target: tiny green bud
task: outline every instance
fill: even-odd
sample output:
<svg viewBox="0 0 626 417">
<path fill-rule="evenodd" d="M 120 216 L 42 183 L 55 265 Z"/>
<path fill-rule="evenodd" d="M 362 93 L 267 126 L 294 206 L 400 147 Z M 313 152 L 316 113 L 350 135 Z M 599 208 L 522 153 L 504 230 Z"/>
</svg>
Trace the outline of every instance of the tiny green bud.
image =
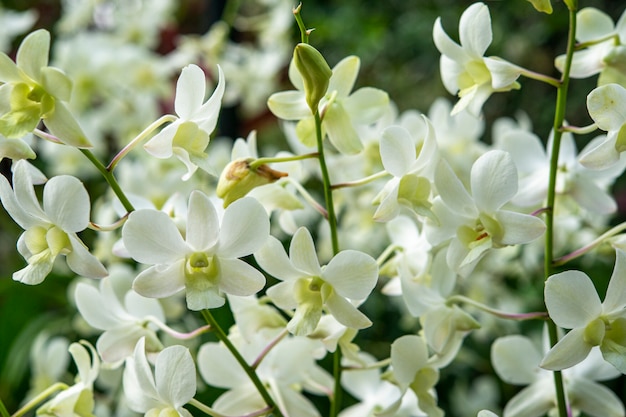
<svg viewBox="0 0 626 417">
<path fill-rule="evenodd" d="M 317 106 L 326 93 L 332 73 L 332 71 L 324 58 L 319 51 L 310 45 L 303 43 L 298 43 L 294 49 L 293 57 L 295 66 L 303 78 L 306 102 L 314 115 L 317 111 Z"/>
<path fill-rule="evenodd" d="M 225 167 L 219 179 L 216 191 L 216 195 L 223 200 L 224 207 L 226 207 L 235 201 L 243 197 L 249 192 L 256 187 L 274 182 L 280 178 L 289 174 L 271 169 L 269 166 L 264 164 L 254 169 L 250 167 L 250 163 L 254 159 L 250 158 L 245 159 L 241 158 L 232 161 Z"/>
</svg>

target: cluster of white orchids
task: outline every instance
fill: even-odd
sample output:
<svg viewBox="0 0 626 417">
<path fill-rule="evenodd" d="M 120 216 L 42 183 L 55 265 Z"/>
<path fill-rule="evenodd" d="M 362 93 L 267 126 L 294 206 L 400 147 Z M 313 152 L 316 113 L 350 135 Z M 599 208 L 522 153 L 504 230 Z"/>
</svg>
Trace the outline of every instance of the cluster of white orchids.
<svg viewBox="0 0 626 417">
<path fill-rule="evenodd" d="M 182 35 L 177 48 L 165 54 L 154 53 L 156 37 L 167 24 L 174 1 L 129 2 L 121 1 L 66 1 L 53 43 L 47 30 L 35 30 L 23 39 L 14 58 L 0 52 L 0 159 L 11 159 L 10 169 L 0 179 L 1 206 L 22 230 L 16 246 L 25 263 L 11 278 L 26 286 L 67 277 L 72 328 L 45 328 L 30 347 L 30 388 L 23 397 L 0 400 L 0 417 L 18 417 L 34 412 L 40 417 L 111 416 L 441 417 L 625 416 L 623 383 L 626 372 L 626 234 L 626 224 L 610 223 L 618 207 L 610 191 L 626 164 L 626 12 L 617 23 L 597 8 L 579 8 L 576 0 L 565 0 L 553 14 L 569 15 L 569 35 L 564 54 L 555 58 L 555 78 L 485 54 L 493 39 L 488 5 L 473 2 L 460 17 L 457 43 L 438 18 L 432 25 L 443 85 L 458 101 L 437 98 L 426 115 L 415 110 L 399 111 L 384 90 L 371 87 L 356 88 L 360 59 L 350 55 L 331 66 L 310 42 L 300 9 L 283 1 L 246 1 L 233 18 L 215 23 L 204 36 Z M 524 77 L 555 87 L 553 131 L 534 133 L 527 117 L 500 119 L 493 124 L 490 144 L 481 141 L 485 130 L 482 107 L 492 94 L 521 89 Z M 215 136 L 223 103 L 236 104 L 252 119 L 267 109 L 279 120 L 283 139 L 265 145 L 254 132 L 235 140 Z M 572 126 L 565 121 L 570 80 L 598 76 L 597 88 L 587 94 L 588 126 Z M 35 16 L 6 12 L 8 37 L 28 29 Z M 254 34 L 254 44 L 234 43 L 227 35 L 234 28 Z M 293 89 L 277 92 L 281 70 L 286 70 Z M 549 0 L 534 0 L 531 5 L 548 16 L 553 10 Z M 592 271 L 598 265 L 614 262 L 610 277 Z M 171 77 L 177 77 L 171 108 L 166 105 Z M 295 24 L 300 30 L 300 43 L 289 38 Z M 106 187 L 85 187 L 102 180 Z"/>
</svg>

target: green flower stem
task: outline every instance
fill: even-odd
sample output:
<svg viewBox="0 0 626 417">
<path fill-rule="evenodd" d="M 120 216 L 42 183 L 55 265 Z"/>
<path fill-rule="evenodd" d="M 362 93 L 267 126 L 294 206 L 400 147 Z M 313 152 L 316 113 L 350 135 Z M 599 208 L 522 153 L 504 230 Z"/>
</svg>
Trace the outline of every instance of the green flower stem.
<svg viewBox="0 0 626 417">
<path fill-rule="evenodd" d="M 122 190 L 114 176 L 112 172 L 105 167 L 95 156 L 90 150 L 86 149 L 79 149 L 101 173 L 120 201 L 125 209 L 129 212 L 134 211 L 134 208 Z"/>
<path fill-rule="evenodd" d="M 36 136 L 40 138 L 56 144 L 63 145 L 63 143 L 60 139 L 53 135 L 49 133 L 42 131 L 39 129 L 35 129 L 32 133 Z"/>
<path fill-rule="evenodd" d="M 381 178 L 383 178 L 389 174 L 387 171 L 383 170 L 382 171 L 360 179 L 352 181 L 341 183 L 333 184 L 331 187 L 333 190 L 341 188 L 361 186 L 369 183 Z"/>
<path fill-rule="evenodd" d="M 0 416 L 3 417 L 10 417 L 10 415 L 3 402 L 1 398 L 0 399 Z"/>
<path fill-rule="evenodd" d="M 192 339 L 204 333 L 206 333 L 212 330 L 210 325 L 202 326 L 190 332 L 185 333 L 177 331 L 171 328 L 162 322 L 157 318 L 153 316 L 148 316 L 145 318 L 146 322 L 152 323 L 162 330 L 166 333 L 175 338 L 181 340 L 187 340 Z"/>
<path fill-rule="evenodd" d="M 328 223 L 329 223 L 333 253 L 335 256 L 339 251 L 339 245 L 337 229 L 337 220 L 335 212 L 332 192 L 333 190 L 324 153 L 322 129 L 321 130 L 322 118 L 318 109 L 314 115 L 315 125 L 315 129 L 319 164 L 322 177 Z M 342 371 L 341 362 L 341 349 L 336 349 L 333 358 L 334 395 L 330 398 L 330 413 L 328 417 L 336 417 L 341 407 L 342 398 L 341 375 Z M 309 43 L 309 37 L 311 30 L 306 29 L 301 16 L 301 11 L 302 3 L 292 10 L 300 30 L 302 43 Z"/>
<path fill-rule="evenodd" d="M 577 134 L 585 134 L 592 133 L 598 129 L 597 125 L 594 123 L 587 126 L 581 126 L 583 127 L 575 126 L 562 126 L 561 129 L 564 132 L 569 132 Z"/>
<path fill-rule="evenodd" d="M 347 366 L 343 368 L 344 370 L 355 371 L 365 370 L 380 369 L 387 366 L 391 365 L 391 358 L 386 358 L 388 359 L 381 360 L 367 365 L 361 366 Z"/>
<path fill-rule="evenodd" d="M 90 229 L 96 231 L 113 231 L 118 229 L 126 222 L 128 215 L 128 213 L 112 224 L 108 225 L 103 225 L 97 224 L 93 222 L 89 222 L 88 227 Z"/>
<path fill-rule="evenodd" d="M 321 119 L 318 111 L 315 116 L 316 137 L 319 157 L 318 156 L 323 183 L 324 193 L 326 205 L 326 209 L 328 213 L 328 222 L 330 227 L 333 255 L 336 255 L 339 251 L 339 246 L 337 228 L 337 221 L 334 206 L 332 192 L 332 187 L 328 170 L 324 154 L 322 130 L 321 129 Z"/>
<path fill-rule="evenodd" d="M 452 304 L 463 303 L 471 305 L 481 310 L 500 318 L 519 321 L 535 319 L 547 319 L 548 317 L 547 312 L 518 313 L 509 313 L 500 311 L 478 302 L 470 298 L 460 295 L 455 295 L 447 298 L 446 304 Z"/>
<path fill-rule="evenodd" d="M 128 213 L 134 211 L 134 208 L 124 193 L 110 170 L 102 164 L 92 152 L 88 149 L 82 148 L 78 148 L 87 158 L 101 173 L 116 195 Z M 52 142 L 62 144 L 62 142 L 55 136 L 37 129 L 34 129 L 33 134 L 39 137 Z M 164 119 L 162 118 L 158 120 Z"/>
<path fill-rule="evenodd" d="M 268 157 L 258 158 L 249 163 L 250 169 L 255 170 L 261 166 L 265 164 L 272 163 L 276 163 L 296 161 L 314 158 L 316 158 L 319 156 L 317 152 L 308 154 L 279 157 Z"/>
<path fill-rule="evenodd" d="M 575 46 L 575 50 L 581 50 L 604 42 L 609 40 L 613 40 L 615 45 L 619 45 L 620 43 L 619 35 L 617 34 L 610 34 L 601 38 L 592 40 L 593 41 L 582 42 L 578 44 Z"/>
<path fill-rule="evenodd" d="M 271 350 L 274 347 L 285 337 L 289 334 L 289 331 L 285 328 L 268 344 L 254 361 L 251 365 L 252 369 L 256 370 L 263 360 Z"/>
<path fill-rule="evenodd" d="M 553 266 L 559 266 L 563 265 L 568 262 L 581 256 L 593 249 L 602 243 L 607 239 L 625 230 L 626 230 L 626 222 L 624 222 L 612 228 L 594 240 L 590 243 L 581 248 L 574 251 L 567 255 L 558 258 L 553 260 Z"/>
<path fill-rule="evenodd" d="M 311 195 L 298 181 L 294 180 L 289 177 L 285 177 L 284 181 L 287 181 L 295 187 L 296 189 L 308 203 L 326 219 L 328 218 L 328 214 L 325 208 L 316 201 Z"/>
<path fill-rule="evenodd" d="M 293 13 L 299 28 L 301 35 L 301 42 L 304 43 L 309 43 L 309 36 L 311 31 L 306 29 L 306 27 L 302 19 L 301 14 L 302 3 L 299 3 L 298 6 L 293 9 Z"/>
<path fill-rule="evenodd" d="M 563 132 L 561 128 L 564 122 L 572 59 L 575 48 L 576 18 L 576 8 L 568 5 L 569 23 L 569 28 L 565 62 L 560 85 L 557 89 L 556 105 L 553 126 L 553 140 L 551 152 L 548 194 L 546 206 L 550 209 L 546 211 L 545 221 L 546 225 L 544 267 L 544 279 L 546 280 L 553 274 L 554 254 L 553 250 L 554 234 L 554 221 L 556 190 L 556 179 L 558 168 L 558 160 L 561 141 Z M 567 404 L 562 375 L 560 371 L 553 372 L 559 417 L 568 417 Z M 551 346 L 555 345 L 558 341 L 557 327 L 553 320 L 548 320 L 548 330 Z"/>
<path fill-rule="evenodd" d="M 255 371 L 246 361 L 238 350 L 232 343 L 224 331 L 208 309 L 200 311 L 206 321 L 212 328 L 217 337 L 227 348 L 235 358 L 256 388 L 261 396 L 268 406 L 272 409 L 272 413 L 277 417 L 284 417 L 281 411 L 258 376 Z"/>
<path fill-rule="evenodd" d="M 337 229 L 337 221 L 334 209 L 334 205 L 332 192 L 333 192 L 324 154 L 323 141 L 321 126 L 322 121 L 318 111 L 315 115 L 315 121 L 317 144 L 320 168 L 322 175 L 324 192 L 332 243 L 333 253 L 335 256 L 339 251 L 339 245 Z M 329 417 L 337 417 L 341 404 L 342 393 L 341 380 L 342 367 L 341 366 L 341 349 L 336 349 L 333 355 L 334 396 L 331 399 L 330 412 Z"/>
<path fill-rule="evenodd" d="M 376 262 L 379 268 L 389 259 L 394 252 L 403 250 L 403 247 L 399 245 L 394 244 L 390 244 L 379 256 L 376 260 Z"/>
<path fill-rule="evenodd" d="M 542 82 L 546 83 L 555 87 L 558 88 L 560 87 L 561 81 L 555 78 L 539 73 L 525 69 L 524 68 L 521 74 L 527 78 L 536 80 Z"/>
<path fill-rule="evenodd" d="M 164 115 L 144 129 L 141 133 L 132 140 L 114 157 L 106 168 L 106 170 L 112 172 L 119 161 L 125 156 L 133 149 L 139 144 L 150 136 L 152 132 L 162 125 L 169 122 L 173 122 L 177 120 L 177 117 L 173 115 Z"/>
<path fill-rule="evenodd" d="M 191 399 L 188 404 L 189 404 L 203 412 L 208 415 L 212 417 L 229 417 L 216 411 L 210 407 L 206 405 L 195 399 Z M 256 417 L 268 415 L 266 414 L 271 411 L 271 407 L 266 407 L 266 408 L 247 414 L 238 417 Z"/>
<path fill-rule="evenodd" d="M 47 399 L 51 395 L 57 391 L 67 390 L 70 387 L 66 384 L 58 382 L 52 385 L 45 390 L 40 393 L 32 399 L 21 408 L 13 414 L 12 413 L 11 417 L 20 417 L 24 415 L 34 408 L 40 403 Z"/>
</svg>

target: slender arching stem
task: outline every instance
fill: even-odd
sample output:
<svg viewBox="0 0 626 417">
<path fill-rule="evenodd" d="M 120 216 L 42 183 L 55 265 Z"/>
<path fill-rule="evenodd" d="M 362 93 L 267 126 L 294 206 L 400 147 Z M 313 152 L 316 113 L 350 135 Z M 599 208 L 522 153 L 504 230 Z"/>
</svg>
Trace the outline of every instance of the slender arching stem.
<svg viewBox="0 0 626 417">
<path fill-rule="evenodd" d="M 259 393 L 268 406 L 272 408 L 272 413 L 277 417 L 283 417 L 282 413 L 269 393 L 267 389 L 254 370 L 246 361 L 238 350 L 229 339 L 227 335 L 213 316 L 210 311 L 205 309 L 201 311 L 202 316 L 211 327 L 217 337 L 226 347 L 231 353 L 257 389 Z"/>
<path fill-rule="evenodd" d="M 80 150 L 100 172 L 103 176 L 124 207 L 127 212 L 130 212 L 134 211 L 134 208 L 122 190 L 114 176 L 112 172 L 107 169 L 95 156 L 92 152 L 87 149 L 80 149 Z"/>
<path fill-rule="evenodd" d="M 576 18 L 576 12 L 575 7 L 569 7 L 569 28 L 565 64 L 560 84 L 557 90 L 556 106 L 553 124 L 553 138 L 551 154 L 547 205 L 548 209 L 545 213 L 546 230 L 545 239 L 544 274 L 544 279 L 547 280 L 553 272 L 554 258 L 553 244 L 554 240 L 554 221 L 556 190 L 556 183 L 558 168 L 558 160 L 561 141 L 563 132 L 562 127 L 564 122 L 572 59 L 575 48 Z M 559 417 L 568 417 L 567 403 L 561 371 L 554 371 L 554 381 Z M 548 330 L 551 346 L 555 345 L 558 341 L 557 326 L 552 320 L 548 320 Z"/>
</svg>

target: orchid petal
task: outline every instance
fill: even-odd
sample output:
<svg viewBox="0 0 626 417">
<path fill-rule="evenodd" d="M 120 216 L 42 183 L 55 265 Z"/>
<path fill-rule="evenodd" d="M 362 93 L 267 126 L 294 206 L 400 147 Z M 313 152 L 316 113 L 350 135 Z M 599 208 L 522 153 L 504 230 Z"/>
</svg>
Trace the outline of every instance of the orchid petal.
<svg viewBox="0 0 626 417">
<path fill-rule="evenodd" d="M 177 408 L 187 403 L 192 399 L 196 392 L 196 371 L 194 362 L 188 349 L 185 347 L 177 345 L 168 347 L 158 354 L 155 365 L 155 378 L 157 390 L 164 401 Z"/>
<path fill-rule="evenodd" d="M 72 234 L 68 235 L 72 249 L 66 256 L 67 265 L 75 273 L 82 276 L 92 278 L 102 278 L 108 275 L 107 271 L 100 261 L 93 255 L 88 250 L 82 241 L 76 236 Z"/>
<path fill-rule="evenodd" d="M 587 105 L 589 113 L 600 129 L 607 131 L 618 130 L 626 121 L 626 89 L 618 84 L 609 84 L 598 87 L 591 91 L 587 97 Z"/>
<path fill-rule="evenodd" d="M 324 305 L 337 321 L 349 328 L 360 329 L 366 328 L 372 325 L 372 322 L 350 302 L 338 294 L 332 287 L 326 285 L 322 287 L 322 296 L 324 300 Z"/>
<path fill-rule="evenodd" d="M 626 252 L 620 249 L 616 249 L 616 259 L 614 268 L 606 293 L 605 299 L 602 305 L 604 313 L 609 314 L 622 311 L 626 306 L 626 279 L 623 278 L 626 276 Z"/>
<path fill-rule="evenodd" d="M 492 150 L 481 156 L 473 165 L 471 171 L 471 186 L 472 194 L 476 202 L 476 205 L 481 212 L 489 213 L 493 213 L 512 198 L 517 193 L 518 181 L 517 169 L 509 153 L 498 150 Z"/>
<path fill-rule="evenodd" d="M 610 16 L 601 10 L 591 7 L 585 7 L 576 13 L 576 19 L 577 23 L 576 28 L 576 39 L 580 42 L 584 42 L 595 41 L 605 37 L 613 32 L 615 28 L 614 22 Z"/>
<path fill-rule="evenodd" d="M 62 175 L 51 178 L 45 185 L 43 195 L 43 206 L 44 212 L 48 215 L 51 222 L 67 232 L 78 232 L 84 230 L 89 223 L 90 207 L 89 195 L 83 184 L 77 178 L 67 175 Z"/>
<path fill-rule="evenodd" d="M 584 337 L 585 327 L 580 327 L 572 330 L 563 337 L 546 355 L 540 365 L 543 368 L 549 370 L 560 370 L 571 367 L 581 362 L 587 357 L 593 347 L 584 341 Z"/>
<path fill-rule="evenodd" d="M 330 283 L 341 296 L 356 300 L 361 300 L 367 298 L 377 283 L 378 273 L 378 267 L 375 260 L 370 256 L 364 253 L 353 250 L 345 250 L 340 252 L 334 257 L 330 261 L 323 270 L 323 278 L 326 282 Z"/>
<path fill-rule="evenodd" d="M 542 357 L 535 346 L 528 338 L 518 335 L 513 335 L 498 338 L 491 346 L 491 353 L 492 363 L 496 372 L 501 379 L 506 382 L 517 385 L 525 385 L 533 383 L 538 377 L 539 370 L 538 366 L 542 359 Z"/>
<path fill-rule="evenodd" d="M 178 120 L 164 128 L 147 142 L 144 146 L 144 149 L 151 155 L 157 158 L 164 159 L 171 157 L 173 152 L 172 147 L 173 141 L 178 131 L 181 122 Z"/>
<path fill-rule="evenodd" d="M 387 110 L 389 103 L 389 97 L 387 93 L 382 90 L 370 87 L 363 87 L 353 93 L 343 101 L 344 108 L 351 116 L 352 122 L 360 124 L 371 124 L 382 118 Z"/>
<path fill-rule="evenodd" d="M 393 373 L 401 388 L 404 390 L 413 382 L 418 371 L 426 365 L 428 357 L 427 348 L 423 338 L 413 335 L 406 335 L 398 338 L 391 344 L 391 362 L 393 369 Z"/>
<path fill-rule="evenodd" d="M 387 171 L 396 177 L 401 177 L 409 172 L 416 158 L 416 150 L 414 142 L 409 132 L 404 127 L 393 125 L 388 127 L 383 131 L 380 143 L 380 153 L 383 165 Z"/>
<path fill-rule="evenodd" d="M 554 386 L 551 380 L 545 379 L 528 386 L 523 389 L 506 404 L 503 415 L 509 417 L 540 417 L 545 415 L 554 408 L 555 395 Z"/>
<path fill-rule="evenodd" d="M 616 417 L 620 417 L 625 415 L 624 405 L 617 395 L 610 389 L 602 385 L 592 381 L 580 378 L 576 378 L 571 380 L 568 384 L 568 394 L 575 404 L 577 409 L 591 416 Z"/>
<path fill-rule="evenodd" d="M 533 216 L 505 210 L 500 210 L 494 215 L 503 228 L 503 233 L 498 243 L 505 245 L 512 245 L 531 242 L 543 235 L 546 229 L 546 225 L 540 218 Z"/>
<path fill-rule="evenodd" d="M 469 194 L 446 160 L 442 158 L 439 162 L 435 172 L 434 180 L 441 199 L 450 210 L 470 217 L 474 217 L 478 214 L 474 202 Z"/>
<path fill-rule="evenodd" d="M 50 47 L 50 33 L 42 28 L 26 36 L 21 43 L 16 56 L 16 61 L 17 67 L 34 80 L 39 80 L 42 68 L 48 66 L 48 59 Z"/>
<path fill-rule="evenodd" d="M 261 290 L 265 284 L 265 278 L 262 273 L 245 262 L 238 259 L 219 259 L 220 275 L 219 288 L 226 293 L 239 296 L 247 296 L 255 294 Z"/>
<path fill-rule="evenodd" d="M 337 149 L 341 153 L 348 155 L 356 154 L 363 150 L 363 145 L 360 138 L 353 125 L 349 114 L 340 102 L 334 102 L 327 111 L 324 117 L 323 121 L 329 140 Z"/>
<path fill-rule="evenodd" d="M 182 258 L 192 251 L 186 244 L 172 219 L 164 212 L 146 209 L 142 209 L 131 213 L 122 230 L 122 236 L 126 249 L 136 261 L 147 264 L 170 264 Z"/>
<path fill-rule="evenodd" d="M 231 353 L 218 343 L 214 342 L 209 342 L 204 344 L 199 348 L 197 357 L 198 369 L 200 375 L 206 383 L 219 388 L 230 389 L 246 385 L 249 381 L 244 373 L 240 370 L 240 366 Z"/>
<path fill-rule="evenodd" d="M 292 238 L 290 246 L 290 258 L 295 268 L 296 268 L 312 276 L 321 276 L 322 273 L 313 240 L 308 229 L 301 227 L 296 232 Z"/>
<path fill-rule="evenodd" d="M 433 40 L 437 48 L 441 53 L 444 56 L 450 61 L 457 63 L 463 63 L 469 60 L 470 58 L 465 50 L 448 36 L 441 25 L 441 18 L 437 18 L 434 24 L 433 31 Z M 444 68 L 443 64 L 440 68 Z"/>
<path fill-rule="evenodd" d="M 545 302 L 550 316 L 557 325 L 564 328 L 571 329 L 583 326 L 600 315 L 602 311 L 601 303 L 593 284 L 587 275 L 581 271 L 569 270 L 549 277 L 545 285 Z"/>
<path fill-rule="evenodd" d="M 311 116 L 311 110 L 306 102 L 304 92 L 294 90 L 275 93 L 270 96 L 267 103 L 270 110 L 276 117 L 285 120 L 300 120 Z"/>
<path fill-rule="evenodd" d="M 155 265 L 143 271 L 137 276 L 133 282 L 133 289 L 140 295 L 151 298 L 165 298 L 177 293 L 185 288 L 184 266 L 185 260 L 183 259 L 170 265 Z"/>
<path fill-rule="evenodd" d="M 183 68 L 177 82 L 174 106 L 175 112 L 182 119 L 189 121 L 194 111 L 202 106 L 206 90 L 206 81 L 204 72 L 196 64 L 190 64 Z"/>
<path fill-rule="evenodd" d="M 251 254 L 260 248 L 265 242 L 269 234 L 269 220 L 267 214 L 259 202 L 250 197 L 246 197 L 238 200 L 229 205 L 224 214 L 220 231 L 218 254 L 222 257 L 229 258 L 237 258 Z"/>
<path fill-rule="evenodd" d="M 267 241 L 254 255 L 256 261 L 264 271 L 276 278 L 283 280 L 290 280 L 299 278 L 302 274 L 301 272 L 294 268 L 281 242 L 272 236 L 271 235 Z"/>
<path fill-rule="evenodd" d="M 186 230 L 186 241 L 190 247 L 197 251 L 202 251 L 207 249 L 213 247 L 218 240 L 219 234 L 219 219 L 215 208 L 208 197 L 200 191 L 194 190 L 190 196 L 189 201 Z"/>
<path fill-rule="evenodd" d="M 337 96 L 341 98 L 349 95 L 353 88 L 360 68 L 360 59 L 355 56 L 348 56 L 335 65 L 332 70 L 332 74 L 329 81 L 328 92 L 331 93 L 337 90 Z"/>
<path fill-rule="evenodd" d="M 488 7 L 482 3 L 474 3 L 464 11 L 460 19 L 459 26 L 459 30 L 460 42 L 464 49 L 468 51 L 476 58 L 482 57 L 492 41 L 492 37 L 491 20 Z"/>
</svg>

